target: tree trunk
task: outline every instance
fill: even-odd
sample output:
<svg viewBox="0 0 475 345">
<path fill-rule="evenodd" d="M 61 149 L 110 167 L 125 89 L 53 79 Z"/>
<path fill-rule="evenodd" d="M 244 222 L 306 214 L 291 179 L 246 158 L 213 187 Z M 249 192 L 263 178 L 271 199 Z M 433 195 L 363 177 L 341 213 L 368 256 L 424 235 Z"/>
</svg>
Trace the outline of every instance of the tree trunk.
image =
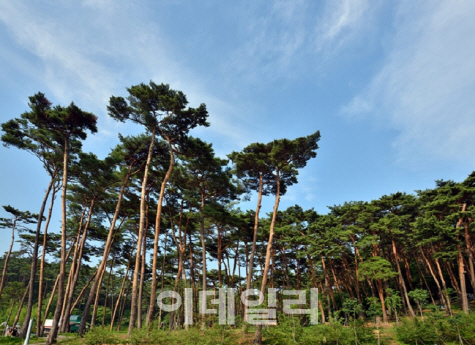
<svg viewBox="0 0 475 345">
<path fill-rule="evenodd" d="M 30 288 L 30 284 L 28 284 L 22 298 L 17 312 L 14 320 L 12 324 L 12 326 L 15 326 L 17 323 L 19 319 L 23 305 Z M 24 322 L 29 323 L 29 320 Z"/>
<path fill-rule="evenodd" d="M 399 283 L 402 289 L 404 297 L 406 301 L 409 312 L 411 316 L 411 317 L 415 317 L 415 314 L 410 302 L 407 292 L 407 291 L 404 279 L 401 270 L 399 263 L 399 259 L 395 242 L 393 237 L 391 238 L 393 254 L 394 256 L 397 268 L 399 280 Z"/>
<path fill-rule="evenodd" d="M 74 303 L 72 303 L 72 305 L 69 311 L 70 315 L 73 312 L 80 300 L 84 294 L 86 290 L 89 286 L 91 282 L 95 277 L 96 276 L 98 271 L 96 270 L 91 276 L 88 281 L 79 294 L 76 299 Z"/>
<path fill-rule="evenodd" d="M 5 337 L 8 330 L 8 325 L 13 309 L 15 300 L 13 299 L 12 298 L 11 305 L 11 306 L 7 317 L 5 323 L 5 328 L 3 332 L 3 336 Z"/>
<path fill-rule="evenodd" d="M 158 280 L 156 276 L 158 263 L 157 257 L 158 253 L 158 245 L 160 233 L 162 207 L 165 190 L 166 185 L 170 177 L 175 164 L 175 160 L 172 146 L 170 141 L 168 141 L 169 148 L 170 152 L 170 162 L 169 167 L 163 181 L 162 181 L 159 198 L 157 205 L 155 228 L 154 247 L 152 265 L 152 278 L 150 296 L 150 301 L 149 305 L 147 318 L 146 323 L 147 327 L 151 327 L 155 310 L 157 284 Z"/>
<path fill-rule="evenodd" d="M 313 266 L 313 262 L 306 248 L 306 253 L 309 264 L 311 275 L 312 282 L 314 286 L 314 287 L 318 289 L 319 287 L 317 283 L 316 278 L 315 271 Z M 323 305 L 319 297 L 318 301 L 320 312 L 321 312 L 322 324 L 325 324 L 325 315 Z"/>
<path fill-rule="evenodd" d="M 436 278 L 435 279 L 435 274 L 433 274 L 434 280 L 436 281 L 442 301 L 444 305 L 444 308 L 446 308 L 446 313 L 452 315 L 450 296 L 448 295 L 446 283 L 443 274 L 440 264 L 438 259 L 433 260 L 435 261 L 439 276 L 442 283 L 443 288 L 442 292 L 440 286 Z M 429 266 L 429 264 L 431 263 L 427 262 Z M 432 271 L 431 267 L 430 268 Z"/>
<path fill-rule="evenodd" d="M 43 239 L 41 260 L 40 263 L 39 286 L 38 298 L 37 329 L 37 336 L 40 337 L 43 335 L 42 318 L 42 307 L 43 297 L 44 291 L 43 293 L 44 277 L 44 270 L 46 250 L 47 240 L 47 233 L 49 226 L 50 222 L 55 199 L 56 195 L 56 186 L 54 186 L 52 192 L 50 205 L 47 218 L 45 225 Z"/>
<path fill-rule="evenodd" d="M 57 303 L 54 315 L 52 327 L 48 335 L 46 344 L 50 345 L 56 342 L 57 335 L 59 330 L 59 323 L 63 305 L 65 289 L 64 283 L 65 277 L 66 253 L 66 236 L 67 206 L 66 201 L 68 178 L 69 150 L 69 138 L 65 135 L 64 138 L 63 177 L 62 184 L 62 193 L 61 197 L 62 205 L 62 218 L 61 241 L 61 256 L 59 271 L 58 294 Z"/>
<path fill-rule="evenodd" d="M 133 330 L 135 326 L 137 318 L 137 305 L 138 291 L 137 289 L 138 283 L 140 256 L 140 252 L 145 225 L 145 219 L 146 211 L 145 207 L 146 201 L 146 189 L 150 164 L 152 156 L 155 139 L 155 127 L 153 128 L 151 142 L 149 148 L 148 155 L 143 178 L 142 185 L 140 204 L 140 218 L 138 234 L 137 247 L 136 261 L 134 269 L 134 275 L 132 281 L 131 307 L 131 311 L 128 330 L 128 336 L 131 336 Z M 158 230 L 156 227 L 156 231 Z"/>
<path fill-rule="evenodd" d="M 105 318 L 107 307 L 107 302 L 109 290 L 111 278 L 112 277 L 113 267 L 114 262 L 112 262 L 110 269 L 108 280 L 106 287 L 105 299 L 104 304 L 103 314 L 102 325 L 102 329 L 104 329 L 105 323 Z M 111 322 L 112 324 L 112 321 Z"/>
<path fill-rule="evenodd" d="M 384 300 L 384 295 L 382 285 L 382 283 L 380 279 L 378 279 L 377 282 L 377 286 L 378 290 L 379 298 L 381 302 L 383 315 L 383 321 L 386 325 L 388 322 L 387 314 L 386 312 L 386 308 Z"/>
<path fill-rule="evenodd" d="M 112 332 L 115 319 L 116 313 L 120 305 L 121 299 L 124 293 L 125 289 L 125 283 L 127 279 L 129 271 L 130 265 L 130 259 L 127 266 L 126 272 L 122 281 L 122 282 L 118 298 L 117 298 L 115 306 L 111 317 L 110 332 Z"/>
<path fill-rule="evenodd" d="M 113 241 L 113 237 L 115 226 L 119 213 L 124 192 L 130 178 L 132 169 L 133 163 L 129 167 L 126 177 L 125 177 L 120 190 L 116 207 L 109 231 L 104 249 L 103 257 L 100 263 L 98 268 L 98 272 L 95 277 L 93 285 L 91 289 L 83 312 L 81 321 L 78 332 L 81 334 L 84 334 L 87 322 L 89 318 L 90 308 L 98 286 L 100 278 L 100 273 L 106 265 L 110 250 Z"/>
<path fill-rule="evenodd" d="M 30 285 L 27 306 L 27 309 L 22 327 L 20 333 L 20 337 L 22 338 L 26 337 L 26 334 L 28 330 L 28 326 L 32 311 L 34 295 L 34 287 L 36 279 L 39 241 L 42 221 L 43 220 L 43 216 L 48 198 L 55 181 L 56 174 L 54 173 L 47 188 L 38 216 L 37 225 L 35 236 L 35 241 L 33 247 L 32 260 L 30 268 L 30 278 L 29 283 Z"/>
<path fill-rule="evenodd" d="M 2 293 L 5 280 L 8 263 L 10 257 L 14 242 L 15 235 L 14 233 L 16 225 L 16 218 L 13 223 L 12 230 L 11 242 L 8 253 L 7 254 L 5 258 L 4 267 L 3 266 L 2 277 L 0 283 L 0 298 Z"/>
<path fill-rule="evenodd" d="M 71 313 L 71 305 L 74 295 L 75 288 L 76 288 L 82 261 L 82 256 L 87 236 L 87 232 L 91 219 L 96 200 L 94 196 L 89 207 L 89 213 L 84 227 L 83 234 L 80 241 L 78 241 L 77 250 L 74 254 L 73 262 L 71 266 L 70 275 L 70 283 L 68 287 L 65 299 L 66 299 L 64 307 L 62 320 L 63 324 L 62 332 L 67 332 L 67 330 Z"/>
<path fill-rule="evenodd" d="M 475 277 L 474 258 L 473 247 L 471 243 L 469 230 L 468 223 L 464 221 L 464 227 L 465 233 L 464 233 L 466 248 L 466 252 L 468 260 L 470 280 L 473 292 L 475 293 Z"/>
<path fill-rule="evenodd" d="M 203 308 L 206 308 L 207 303 L 206 295 L 207 285 L 206 276 L 207 272 L 206 263 L 206 249 L 204 237 L 204 218 L 203 211 L 205 204 L 204 195 L 205 194 L 201 193 L 201 197 L 200 218 L 200 236 L 202 251 L 202 285 L 203 297 L 202 304 Z M 202 324 L 201 328 L 202 330 L 206 328 L 205 319 L 205 314 L 202 314 Z"/>
<path fill-rule="evenodd" d="M 457 257 L 458 269 L 460 284 L 462 308 L 463 313 L 468 313 L 469 309 L 469 307 L 466 289 L 465 271 L 462 254 L 461 247 L 458 243 L 457 245 L 457 249 L 458 253 Z"/>
<path fill-rule="evenodd" d="M 275 223 L 279 205 L 280 199 L 280 172 L 281 171 L 277 170 L 276 175 L 276 192 L 275 201 L 270 228 L 268 241 L 267 246 L 265 264 L 262 279 L 261 289 L 261 293 L 265 294 L 265 290 L 267 285 L 267 277 L 269 269 L 273 242 L 274 230 Z M 254 344 L 262 344 L 262 325 L 258 325 L 255 333 Z"/>
<path fill-rule="evenodd" d="M 461 217 L 457 224 L 456 229 L 457 233 L 456 238 L 456 245 L 458 254 L 457 257 L 458 268 L 460 285 L 461 294 L 462 310 L 464 313 L 468 313 L 469 309 L 469 305 L 467 296 L 466 285 L 465 274 L 465 270 L 462 251 L 459 242 L 458 230 L 461 225 L 463 219 Z M 464 203 L 462 208 L 462 212 L 465 212 L 466 208 L 466 203 Z"/>
<path fill-rule="evenodd" d="M 248 264 L 249 267 L 247 271 L 246 288 L 248 291 L 251 287 L 254 263 L 254 257 L 256 249 L 257 236 L 259 219 L 259 215 L 261 207 L 262 199 L 263 182 L 263 178 L 262 173 L 259 173 L 259 178 L 258 197 L 256 209 L 255 214 L 253 234 L 253 240 L 249 259 Z M 245 327 L 244 331 L 247 332 L 247 309 L 248 308 L 244 307 L 244 315 Z"/>
</svg>

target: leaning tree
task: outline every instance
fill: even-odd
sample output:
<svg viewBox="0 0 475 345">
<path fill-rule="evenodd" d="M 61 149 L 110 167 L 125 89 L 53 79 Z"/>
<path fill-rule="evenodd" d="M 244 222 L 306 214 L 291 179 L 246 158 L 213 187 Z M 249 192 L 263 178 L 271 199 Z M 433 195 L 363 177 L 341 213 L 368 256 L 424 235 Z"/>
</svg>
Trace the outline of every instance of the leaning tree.
<svg viewBox="0 0 475 345">
<path fill-rule="evenodd" d="M 147 131 L 151 133 L 151 138 L 149 154 L 145 168 L 145 172 L 142 184 L 142 190 L 140 204 L 140 218 L 137 249 L 139 253 L 145 226 L 146 210 L 146 189 L 148 176 L 152 155 L 152 148 L 157 135 L 167 142 L 169 147 L 170 161 L 169 168 L 161 184 L 160 194 L 157 206 L 155 229 L 154 248 L 152 268 L 152 279 L 149 309 L 147 319 L 147 324 L 151 324 L 155 310 L 157 281 L 156 272 L 158 263 L 157 258 L 163 197 L 166 185 L 175 163 L 176 144 L 186 137 L 189 131 L 198 126 L 208 126 L 206 105 L 202 104 L 197 108 L 187 107 L 188 102 L 184 93 L 170 88 L 167 84 L 157 84 L 151 81 L 149 85 L 141 84 L 127 88 L 129 94 L 127 98 L 111 96 L 108 108 L 109 114 L 115 119 L 122 122 L 129 120 L 145 127 Z M 134 272 L 132 291 L 131 316 L 129 322 L 129 336 L 132 331 L 137 319 L 137 302 L 138 268 Z M 137 253 L 137 263 L 139 256 Z"/>
</svg>

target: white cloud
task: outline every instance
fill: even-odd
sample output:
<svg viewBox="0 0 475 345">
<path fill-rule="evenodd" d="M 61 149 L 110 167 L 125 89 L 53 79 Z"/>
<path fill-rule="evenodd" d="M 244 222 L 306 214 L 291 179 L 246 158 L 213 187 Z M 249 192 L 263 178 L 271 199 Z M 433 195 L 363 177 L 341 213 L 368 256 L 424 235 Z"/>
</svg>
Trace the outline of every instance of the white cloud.
<svg viewBox="0 0 475 345">
<path fill-rule="evenodd" d="M 323 14 L 318 18 L 315 31 L 316 35 L 314 40 L 317 51 L 328 50 L 332 51 L 336 48 L 348 43 L 350 39 L 355 37 L 363 25 L 369 22 L 369 17 L 364 18 L 368 13 L 370 6 L 366 0 L 343 0 L 339 1 L 331 1 L 327 2 Z"/>
<path fill-rule="evenodd" d="M 174 88 L 183 90 L 190 100 L 190 106 L 197 106 L 202 102 L 213 102 L 214 106 L 211 114 L 213 126 L 209 129 L 220 135 L 231 137 L 234 142 L 238 139 L 236 128 L 240 128 L 245 112 L 240 112 L 225 101 L 203 91 L 207 89 L 198 75 L 187 66 L 179 63 L 177 58 L 179 45 L 172 44 L 173 36 L 164 32 L 159 25 L 148 17 L 146 4 L 138 6 L 125 2 L 112 2 L 106 0 L 100 1 L 82 1 L 82 6 L 64 3 L 58 4 L 53 8 L 48 6 L 27 4 L 21 1 L 0 3 L 0 21 L 4 23 L 15 42 L 21 49 L 19 54 L 31 56 L 35 61 L 22 62 L 18 67 L 23 73 L 23 78 L 31 78 L 34 64 L 37 72 L 34 76 L 43 86 L 42 91 L 61 104 L 65 104 L 73 100 L 84 109 L 100 115 L 99 136 L 115 139 L 117 130 L 128 132 L 124 125 L 117 123 L 105 115 L 108 100 L 111 95 L 126 95 L 125 87 L 151 80 L 168 83 Z M 8 60 L 15 60 L 15 56 L 8 56 Z M 18 74 L 12 78 L 19 78 Z"/>
<path fill-rule="evenodd" d="M 369 113 L 401 132 L 393 144 L 399 160 L 412 165 L 433 160 L 465 161 L 475 162 L 473 154 L 475 121 L 475 66 L 475 35 L 475 22 L 473 18 L 475 3 L 466 2 L 441 1 L 436 4 L 427 2 L 425 7 L 415 5 L 411 2 L 401 3 L 397 17 L 397 32 L 389 43 L 390 49 L 384 66 L 374 78 L 366 90 L 355 96 L 351 102 L 342 108 L 342 112 L 351 115 Z"/>
</svg>

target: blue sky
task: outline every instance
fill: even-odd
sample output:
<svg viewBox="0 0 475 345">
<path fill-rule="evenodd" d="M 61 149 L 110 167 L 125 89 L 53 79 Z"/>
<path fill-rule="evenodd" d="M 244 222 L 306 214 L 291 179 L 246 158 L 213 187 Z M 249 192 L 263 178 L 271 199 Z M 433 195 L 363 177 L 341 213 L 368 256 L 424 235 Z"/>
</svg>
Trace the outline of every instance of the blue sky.
<svg viewBox="0 0 475 345">
<path fill-rule="evenodd" d="M 72 101 L 99 117 L 99 132 L 85 140 L 84 149 L 104 157 L 118 141 L 117 134 L 139 133 L 142 129 L 131 124 L 119 124 L 107 116 L 106 106 L 111 95 L 126 95 L 125 88 L 143 82 L 164 82 L 186 94 L 192 107 L 206 102 L 210 115 L 210 128 L 194 130 L 192 134 L 212 143 L 218 155 L 222 157 L 253 142 L 266 142 L 279 138 L 295 138 L 320 130 L 322 136 L 317 157 L 299 174 L 299 184 L 291 187 L 282 200 L 281 209 L 297 204 L 326 214 L 327 206 L 355 200 L 371 200 L 392 192 L 432 188 L 436 179 L 462 180 L 475 168 L 475 122 L 475 2 L 465 1 L 279 1 L 107 1 L 12 1 L 0 1 L 0 123 L 5 122 L 27 110 L 28 96 L 40 91 L 56 104 L 67 105 Z M 1 146 L 0 151 L 1 163 L 0 204 L 38 212 L 48 179 L 37 158 L 18 150 Z M 9 231 L 2 230 L 0 252 L 6 251 L 9 243 Z M 273 197 L 263 201 L 264 211 L 271 211 Z M 50 228 L 57 232 L 61 226 L 58 219 Z M 254 198 L 246 207 L 254 207 Z M 0 218 L 8 215 L 1 209 Z"/>
</svg>

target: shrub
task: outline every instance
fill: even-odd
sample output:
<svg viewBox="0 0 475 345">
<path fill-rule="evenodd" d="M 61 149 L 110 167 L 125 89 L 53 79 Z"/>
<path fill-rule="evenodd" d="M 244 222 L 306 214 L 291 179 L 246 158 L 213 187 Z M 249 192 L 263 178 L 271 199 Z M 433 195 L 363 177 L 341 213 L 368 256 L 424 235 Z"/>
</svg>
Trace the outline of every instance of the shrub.
<svg viewBox="0 0 475 345">
<path fill-rule="evenodd" d="M 99 327 L 95 327 L 90 331 L 85 334 L 85 344 L 90 345 L 112 345 L 121 343 L 120 339 L 113 333 L 108 330 Z"/>
<path fill-rule="evenodd" d="M 460 338 L 464 344 L 475 345 L 475 314 L 465 314 L 459 313 L 452 317 L 446 318 L 440 317 L 437 312 L 422 320 L 418 318 L 410 319 L 406 319 L 396 328 L 397 338 L 405 344 L 412 345 L 427 343 L 443 343 L 448 344 L 453 343 L 460 344 Z"/>
</svg>

